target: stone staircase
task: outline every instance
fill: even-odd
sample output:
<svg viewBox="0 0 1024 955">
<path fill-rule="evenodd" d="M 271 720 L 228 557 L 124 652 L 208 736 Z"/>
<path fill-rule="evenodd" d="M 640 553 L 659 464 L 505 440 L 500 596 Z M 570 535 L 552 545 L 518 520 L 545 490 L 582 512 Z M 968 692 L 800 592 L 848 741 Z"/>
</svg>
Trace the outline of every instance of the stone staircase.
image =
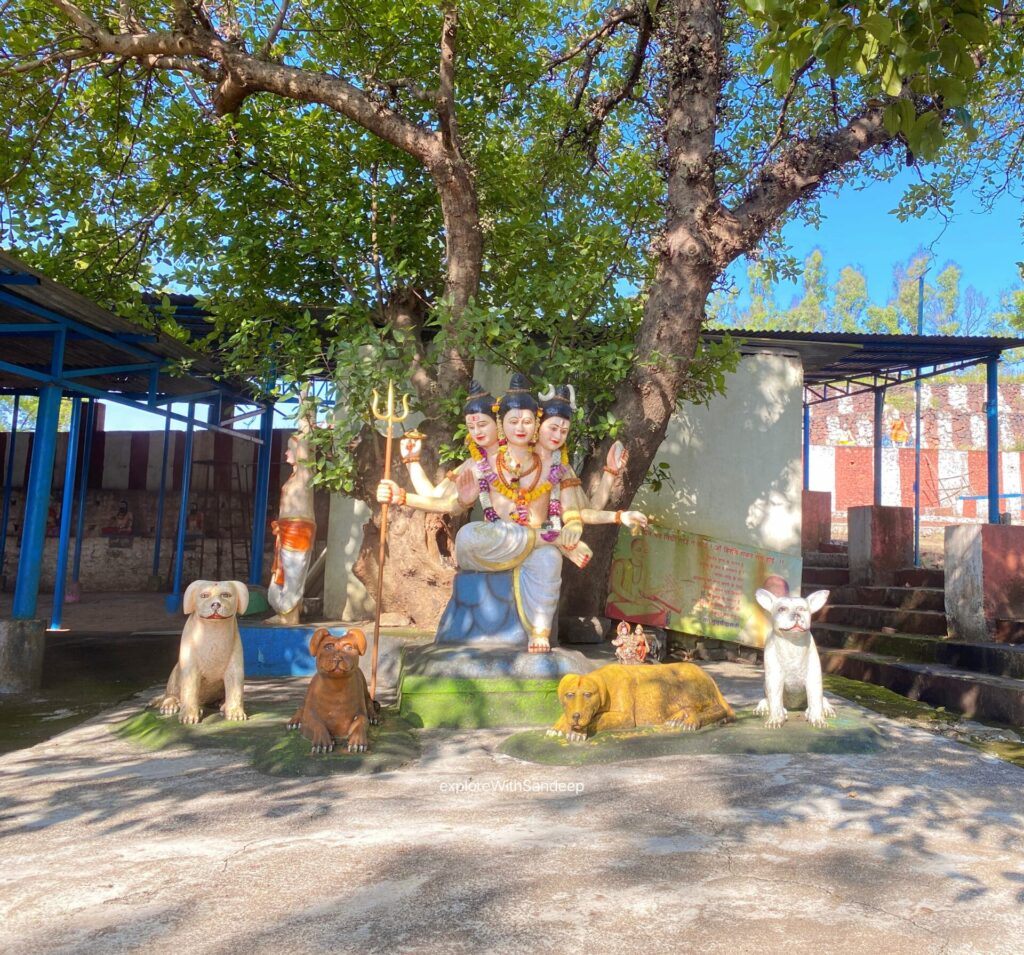
<svg viewBox="0 0 1024 955">
<path fill-rule="evenodd" d="M 824 672 L 882 686 L 908 697 L 978 720 L 1024 727 L 1024 645 L 961 642 L 948 638 L 944 605 L 944 576 L 942 570 L 910 569 L 900 572 L 892 587 L 851 586 L 846 555 L 837 547 L 826 553 L 805 553 L 802 593 L 824 588 L 831 590 L 828 604 L 814 620 L 813 631 Z"/>
</svg>

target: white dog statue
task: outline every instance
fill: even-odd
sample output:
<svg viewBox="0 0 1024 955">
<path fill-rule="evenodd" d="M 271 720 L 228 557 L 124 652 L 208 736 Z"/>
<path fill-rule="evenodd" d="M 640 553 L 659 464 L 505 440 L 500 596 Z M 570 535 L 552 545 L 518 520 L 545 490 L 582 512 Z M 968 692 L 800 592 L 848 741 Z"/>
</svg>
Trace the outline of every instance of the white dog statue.
<svg viewBox="0 0 1024 955">
<path fill-rule="evenodd" d="M 184 593 L 183 610 L 189 617 L 183 629 L 178 662 L 169 678 L 165 694 L 152 702 L 165 716 L 178 712 L 180 723 L 199 724 L 203 705 L 215 705 L 222 701 L 221 711 L 228 720 L 247 720 L 243 705 L 243 688 L 244 676 L 243 651 L 236 614 L 244 613 L 249 601 L 249 590 L 241 581 L 215 581 L 199 580 L 190 584 Z"/>
<path fill-rule="evenodd" d="M 826 718 L 836 716 L 835 709 L 824 699 L 819 655 L 810 629 L 811 615 L 823 607 L 829 595 L 827 590 L 816 591 L 807 597 L 777 596 L 766 589 L 758 589 L 755 596 L 758 603 L 771 617 L 772 628 L 764 645 L 764 670 L 765 696 L 754 710 L 757 715 L 768 716 L 764 724 L 770 728 L 781 727 L 787 719 L 787 707 L 798 708 L 806 706 L 805 717 L 808 723 L 819 728 L 826 727 Z"/>
</svg>

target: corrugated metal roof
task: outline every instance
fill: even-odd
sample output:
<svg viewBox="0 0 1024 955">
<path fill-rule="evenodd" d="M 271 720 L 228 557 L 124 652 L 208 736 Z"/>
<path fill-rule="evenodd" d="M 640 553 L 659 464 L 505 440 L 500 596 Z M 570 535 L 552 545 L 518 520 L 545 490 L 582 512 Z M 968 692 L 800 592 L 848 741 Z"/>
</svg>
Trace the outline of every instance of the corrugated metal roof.
<svg viewBox="0 0 1024 955">
<path fill-rule="evenodd" d="M 188 360 L 190 372 L 176 377 L 161 371 L 157 383 L 157 397 L 172 397 L 181 400 L 216 389 L 237 400 L 252 399 L 251 391 L 242 381 L 215 381 L 222 371 L 217 363 L 189 346 L 163 333 L 145 330 L 30 267 L 8 253 L 0 252 L 0 346 L 3 362 L 33 371 L 49 371 L 54 337 L 45 331 L 60 323 L 69 324 L 64 352 L 63 373 L 83 385 L 115 393 L 149 395 L 151 383 L 148 371 L 133 372 L 128 370 L 87 375 L 78 374 L 86 370 L 155 362 L 167 363 Z M 0 389 L 29 389 L 39 384 L 7 368 L 0 370 Z"/>
<path fill-rule="evenodd" d="M 1003 351 L 1024 347 L 1024 338 L 1001 336 L 928 336 L 860 333 L 773 331 L 749 329 L 705 329 L 703 336 L 718 340 L 726 334 L 743 341 L 743 349 L 789 351 L 799 355 L 803 363 L 805 386 L 823 393 L 832 387 L 846 394 L 901 383 L 974 365 L 1000 355 Z"/>
</svg>

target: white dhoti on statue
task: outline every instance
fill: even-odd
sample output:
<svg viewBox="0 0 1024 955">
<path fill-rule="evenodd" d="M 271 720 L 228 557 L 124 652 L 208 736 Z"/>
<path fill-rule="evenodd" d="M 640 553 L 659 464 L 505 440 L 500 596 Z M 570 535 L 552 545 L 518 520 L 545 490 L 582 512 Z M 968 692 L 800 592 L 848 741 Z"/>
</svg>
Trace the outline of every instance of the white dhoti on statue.
<svg viewBox="0 0 1024 955">
<path fill-rule="evenodd" d="M 549 637 L 560 594 L 562 555 L 557 549 L 541 540 L 536 529 L 509 522 L 476 522 L 466 524 L 458 533 L 456 539 L 456 561 L 460 570 L 483 572 L 512 571 L 516 606 L 522 624 L 530 637 Z"/>
<path fill-rule="evenodd" d="M 315 521 L 298 518 L 281 518 L 271 524 L 275 539 L 275 555 L 267 595 L 268 603 L 279 614 L 285 614 L 295 609 L 303 599 L 306 578 L 311 563 L 316 529 Z"/>
</svg>

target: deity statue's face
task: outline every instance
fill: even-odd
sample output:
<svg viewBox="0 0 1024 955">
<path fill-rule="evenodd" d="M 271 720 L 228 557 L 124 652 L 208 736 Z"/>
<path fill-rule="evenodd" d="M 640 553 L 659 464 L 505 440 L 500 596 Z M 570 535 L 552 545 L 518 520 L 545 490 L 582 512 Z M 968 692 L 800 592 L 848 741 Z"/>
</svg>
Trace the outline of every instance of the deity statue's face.
<svg viewBox="0 0 1024 955">
<path fill-rule="evenodd" d="M 469 435 L 479 448 L 489 449 L 497 445 L 498 439 L 497 423 L 495 419 L 485 413 L 475 413 L 466 415 L 465 420 Z"/>
<path fill-rule="evenodd" d="M 536 425 L 536 417 L 534 412 L 526 409 L 510 409 L 502 419 L 502 426 L 509 445 L 516 447 L 528 447 L 534 433 Z"/>
<path fill-rule="evenodd" d="M 570 427 L 570 423 L 567 419 L 556 416 L 543 419 L 538 434 L 538 445 L 542 450 L 553 453 L 560 450 L 566 442 Z"/>
</svg>

